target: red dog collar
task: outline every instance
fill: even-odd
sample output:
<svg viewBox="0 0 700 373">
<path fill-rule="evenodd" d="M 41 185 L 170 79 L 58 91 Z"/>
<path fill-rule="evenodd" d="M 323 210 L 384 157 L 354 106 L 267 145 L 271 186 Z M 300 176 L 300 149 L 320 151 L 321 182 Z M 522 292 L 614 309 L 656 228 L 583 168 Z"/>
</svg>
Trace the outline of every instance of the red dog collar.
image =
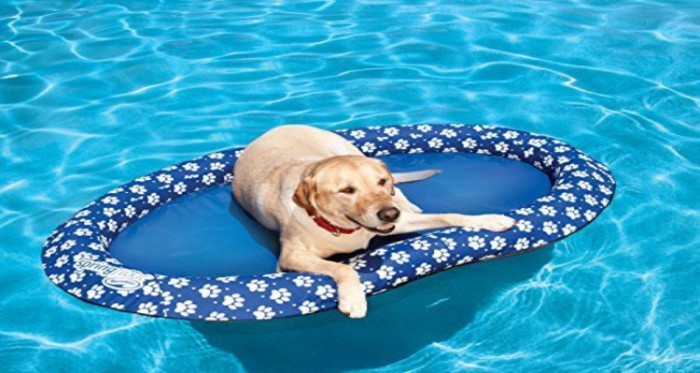
<svg viewBox="0 0 700 373">
<path fill-rule="evenodd" d="M 317 215 L 313 215 L 307 212 L 309 215 L 318 226 L 330 232 L 335 236 L 339 236 L 342 234 L 350 234 L 362 228 L 360 227 L 350 229 L 339 227 L 333 224 L 326 219 L 321 216 Z"/>
</svg>

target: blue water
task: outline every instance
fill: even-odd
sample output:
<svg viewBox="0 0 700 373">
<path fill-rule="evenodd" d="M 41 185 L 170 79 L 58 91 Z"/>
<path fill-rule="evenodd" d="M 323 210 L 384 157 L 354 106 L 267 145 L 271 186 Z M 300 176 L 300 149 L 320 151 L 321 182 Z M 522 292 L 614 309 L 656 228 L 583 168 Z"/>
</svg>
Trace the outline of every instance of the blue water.
<svg viewBox="0 0 700 373">
<path fill-rule="evenodd" d="M 3 371 L 383 371 L 649 371 L 700 372 L 700 128 L 700 3 L 693 1 L 608 1 L 410 2 L 277 2 L 264 5 L 235 5 L 231 2 L 61 1 L 3 0 L 0 6 L 0 360 Z M 40 266 L 40 249 L 46 236 L 60 223 L 97 196 L 147 172 L 215 150 L 244 145 L 268 128 L 285 123 L 305 123 L 331 128 L 422 122 L 491 123 L 555 136 L 578 147 L 610 166 L 619 184 L 614 204 L 587 229 L 553 246 L 525 255 L 451 270 L 371 298 L 368 318 L 350 321 L 337 312 L 259 323 L 206 324 L 148 318 L 87 305 L 68 295 L 45 279 Z"/>
</svg>

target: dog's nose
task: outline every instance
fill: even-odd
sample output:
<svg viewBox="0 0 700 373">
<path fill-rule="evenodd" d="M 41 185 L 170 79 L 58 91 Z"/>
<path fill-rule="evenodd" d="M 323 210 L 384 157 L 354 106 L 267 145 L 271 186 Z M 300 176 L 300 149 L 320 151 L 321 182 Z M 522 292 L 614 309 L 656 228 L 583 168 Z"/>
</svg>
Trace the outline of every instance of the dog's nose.
<svg viewBox="0 0 700 373">
<path fill-rule="evenodd" d="M 399 218 L 400 214 L 400 210 L 394 207 L 388 207 L 386 208 L 382 208 L 382 209 L 378 211 L 377 215 L 381 221 L 386 222 L 393 222 L 397 220 Z"/>
</svg>

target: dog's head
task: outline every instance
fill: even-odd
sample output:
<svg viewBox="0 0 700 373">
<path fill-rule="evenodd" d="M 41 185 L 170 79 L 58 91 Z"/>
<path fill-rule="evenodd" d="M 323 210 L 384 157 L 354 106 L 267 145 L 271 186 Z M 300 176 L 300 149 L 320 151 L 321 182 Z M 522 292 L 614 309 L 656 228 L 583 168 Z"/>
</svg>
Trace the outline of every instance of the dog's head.
<svg viewBox="0 0 700 373">
<path fill-rule="evenodd" d="M 302 178 L 294 194 L 294 202 L 312 215 L 318 214 L 340 226 L 346 227 L 358 225 L 376 233 L 387 234 L 393 231 L 395 221 L 399 218 L 400 212 L 392 200 L 394 193 L 394 183 L 391 173 L 383 162 L 377 159 L 360 156 L 338 156 L 326 159 L 312 166 Z"/>
</svg>

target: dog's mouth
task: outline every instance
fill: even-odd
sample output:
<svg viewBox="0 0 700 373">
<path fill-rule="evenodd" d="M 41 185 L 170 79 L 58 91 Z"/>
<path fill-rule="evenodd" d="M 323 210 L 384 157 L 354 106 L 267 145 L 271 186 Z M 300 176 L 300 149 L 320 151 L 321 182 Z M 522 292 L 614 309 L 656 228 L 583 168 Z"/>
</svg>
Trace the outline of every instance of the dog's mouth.
<svg viewBox="0 0 700 373">
<path fill-rule="evenodd" d="M 392 232 L 395 228 L 395 224 L 391 223 L 388 223 L 384 224 L 374 227 L 367 226 L 350 217 L 346 215 L 346 218 L 359 226 L 360 226 L 370 231 L 381 234 L 388 234 Z"/>
</svg>

